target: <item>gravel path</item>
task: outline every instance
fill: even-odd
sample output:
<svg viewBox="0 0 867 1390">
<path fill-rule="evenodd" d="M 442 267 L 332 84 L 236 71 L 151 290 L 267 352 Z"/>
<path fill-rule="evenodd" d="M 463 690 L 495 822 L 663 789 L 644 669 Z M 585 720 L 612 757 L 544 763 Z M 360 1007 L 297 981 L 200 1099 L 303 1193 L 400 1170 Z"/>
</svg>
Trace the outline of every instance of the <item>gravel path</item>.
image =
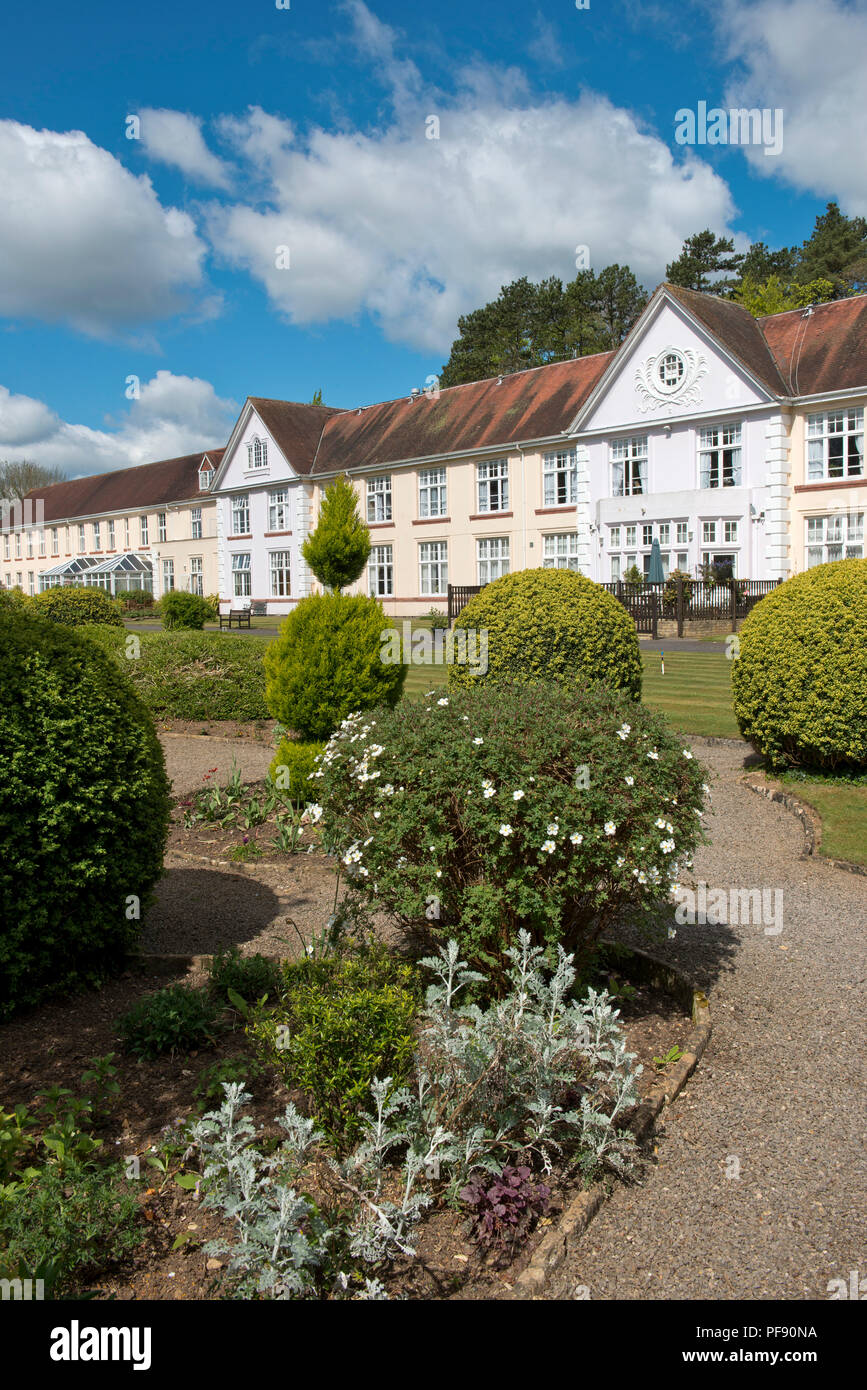
<svg viewBox="0 0 867 1390">
<path fill-rule="evenodd" d="M 197 790 L 207 784 L 202 780 L 205 774 L 211 773 L 211 782 L 224 784 L 232 773 L 233 763 L 240 767 L 244 781 L 261 781 L 265 776 L 275 752 L 270 745 L 249 740 L 214 737 L 192 737 L 185 735 L 160 734 L 160 739 L 164 752 L 167 772 L 172 782 L 174 795 L 180 796 Z"/>
<path fill-rule="evenodd" d="M 737 784 L 743 769 L 743 749 L 691 740 L 697 754 L 713 771 L 712 844 L 696 855 L 694 877 L 712 887 L 781 889 L 784 931 L 767 936 L 762 925 L 681 926 L 662 952 L 708 992 L 714 1032 L 697 1071 L 664 1118 L 655 1162 L 639 1185 L 618 1188 L 589 1227 L 548 1297 L 573 1299 L 577 1285 L 588 1286 L 590 1299 L 828 1299 L 828 1280 L 867 1276 L 867 1186 L 863 999 L 867 974 L 867 881 L 813 859 L 801 859 L 804 832 L 794 815 Z"/>
</svg>

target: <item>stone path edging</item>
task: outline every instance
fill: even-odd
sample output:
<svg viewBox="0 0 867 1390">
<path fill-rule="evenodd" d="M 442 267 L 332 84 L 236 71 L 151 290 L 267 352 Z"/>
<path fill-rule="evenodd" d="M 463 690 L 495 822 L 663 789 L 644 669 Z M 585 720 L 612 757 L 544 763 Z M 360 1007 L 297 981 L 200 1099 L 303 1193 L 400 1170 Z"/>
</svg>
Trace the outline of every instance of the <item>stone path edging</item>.
<svg viewBox="0 0 867 1390">
<path fill-rule="evenodd" d="M 808 858 L 816 855 L 820 848 L 822 835 L 821 818 L 813 808 L 793 794 L 784 790 L 777 784 L 766 782 L 754 782 L 748 774 L 740 779 L 742 784 L 749 790 L 783 806 L 800 820 L 804 831 L 805 841 L 805 848 L 801 858 Z M 867 867 L 852 862 L 821 855 L 821 861 L 841 870 L 867 877 Z"/>
<path fill-rule="evenodd" d="M 711 1036 L 712 1026 L 708 1000 L 704 992 L 696 988 L 674 967 L 637 948 L 630 948 L 632 977 L 665 989 L 681 1002 L 690 998 L 693 1026 L 683 1054 L 674 1067 L 656 1083 L 638 1107 L 629 1126 L 638 1142 L 647 1136 L 660 1112 L 679 1094 L 697 1065 Z M 576 1197 L 565 1209 L 556 1226 L 546 1233 L 526 1267 L 517 1278 L 511 1290 L 497 1296 L 514 1300 L 543 1298 L 550 1278 L 568 1256 L 604 1202 L 607 1192 L 606 1183 L 599 1181 Z"/>
</svg>

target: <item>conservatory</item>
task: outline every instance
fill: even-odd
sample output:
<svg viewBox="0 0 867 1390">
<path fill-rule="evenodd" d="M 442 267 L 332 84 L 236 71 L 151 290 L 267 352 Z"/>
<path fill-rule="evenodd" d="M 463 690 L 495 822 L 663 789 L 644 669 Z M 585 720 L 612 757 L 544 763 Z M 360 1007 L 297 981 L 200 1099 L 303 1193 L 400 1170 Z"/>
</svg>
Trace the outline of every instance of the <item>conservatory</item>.
<svg viewBox="0 0 867 1390">
<path fill-rule="evenodd" d="M 69 560 L 42 573 L 39 577 L 40 592 L 55 586 L 68 585 L 100 587 L 113 596 L 133 590 L 153 591 L 152 567 L 150 561 L 132 553 L 124 553 L 99 562 L 89 557 L 79 557 Z"/>
<path fill-rule="evenodd" d="M 101 587 L 114 596 L 134 590 L 143 590 L 153 593 L 152 565 L 150 561 L 132 553 L 122 553 L 95 565 L 76 582 Z"/>
</svg>

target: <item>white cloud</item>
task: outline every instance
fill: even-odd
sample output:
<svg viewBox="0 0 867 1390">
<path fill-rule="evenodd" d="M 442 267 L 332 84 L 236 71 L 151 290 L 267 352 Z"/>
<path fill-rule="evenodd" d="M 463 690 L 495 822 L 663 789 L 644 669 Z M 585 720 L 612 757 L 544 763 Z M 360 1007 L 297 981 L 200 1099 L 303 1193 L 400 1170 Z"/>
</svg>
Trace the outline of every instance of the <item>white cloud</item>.
<svg viewBox="0 0 867 1390">
<path fill-rule="evenodd" d="M 136 176 L 82 133 L 41 131 L 10 121 L 0 121 L 0 184 L 4 190 L 0 223 L 0 315 L 64 323 L 93 336 L 111 337 L 193 308 L 202 280 L 201 262 L 206 250 L 188 214 L 161 205 L 148 176 Z"/>
<path fill-rule="evenodd" d="M 161 370 L 148 382 L 142 384 L 139 398 L 130 402 L 127 410 L 119 419 L 106 421 L 110 428 L 99 430 L 65 421 L 41 401 L 0 387 L 0 459 L 14 461 L 25 459 L 66 470 L 72 478 L 189 454 L 200 448 L 223 446 L 239 411 L 236 402 L 218 397 L 212 385 L 202 379 L 180 376 Z"/>
<path fill-rule="evenodd" d="M 228 189 L 231 184 L 231 170 L 206 147 L 201 128 L 201 121 L 196 117 L 173 110 L 146 108 L 140 112 L 140 139 L 146 153 L 150 158 L 178 169 L 192 181 L 216 188 Z"/>
<path fill-rule="evenodd" d="M 836 197 L 848 215 L 867 215 L 867 166 L 864 159 L 864 132 L 867 125 L 867 83 L 864 54 L 867 49 L 867 0 L 843 4 L 835 0 L 764 0 L 748 5 L 731 1 L 717 16 L 730 60 L 739 62 L 742 70 L 725 91 L 728 106 L 783 109 L 784 142 L 781 154 L 767 158 L 760 147 L 743 147 L 754 169 L 764 175 L 779 175 L 796 187 L 824 197 Z"/>
<path fill-rule="evenodd" d="M 496 295 L 501 285 L 520 275 L 574 277 L 576 245 L 589 245 L 594 270 L 615 261 L 629 264 L 650 288 L 658 282 L 687 235 L 707 224 L 724 231 L 733 209 L 727 184 L 690 152 L 677 162 L 667 145 L 602 96 L 588 93 L 576 101 L 515 99 L 515 74 L 509 94 L 494 73 L 473 68 L 456 97 L 404 109 L 389 127 L 377 133 L 311 131 L 302 142 L 293 126 L 256 108 L 222 127 L 269 190 L 256 205 L 212 205 L 208 211 L 208 232 L 218 253 L 262 282 L 274 306 L 293 323 L 303 324 L 371 312 L 379 317 L 386 336 L 428 351 L 446 352 L 454 334 L 458 315 Z M 440 140 L 425 137 L 425 116 L 439 116 Z M 277 268 L 277 247 L 289 245 L 290 268 Z"/>
</svg>

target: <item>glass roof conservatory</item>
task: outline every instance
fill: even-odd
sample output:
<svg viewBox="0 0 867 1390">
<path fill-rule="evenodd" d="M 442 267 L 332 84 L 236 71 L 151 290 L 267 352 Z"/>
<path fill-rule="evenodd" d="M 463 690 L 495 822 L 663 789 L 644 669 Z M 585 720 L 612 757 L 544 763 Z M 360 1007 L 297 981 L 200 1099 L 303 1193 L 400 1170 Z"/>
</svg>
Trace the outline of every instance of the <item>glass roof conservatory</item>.
<svg viewBox="0 0 867 1390">
<path fill-rule="evenodd" d="M 123 553 L 96 564 L 90 557 L 75 558 L 42 573 L 39 577 L 40 591 L 59 585 L 84 585 L 101 587 L 113 596 L 135 589 L 153 591 L 152 567 L 149 561 L 135 554 Z"/>
</svg>

